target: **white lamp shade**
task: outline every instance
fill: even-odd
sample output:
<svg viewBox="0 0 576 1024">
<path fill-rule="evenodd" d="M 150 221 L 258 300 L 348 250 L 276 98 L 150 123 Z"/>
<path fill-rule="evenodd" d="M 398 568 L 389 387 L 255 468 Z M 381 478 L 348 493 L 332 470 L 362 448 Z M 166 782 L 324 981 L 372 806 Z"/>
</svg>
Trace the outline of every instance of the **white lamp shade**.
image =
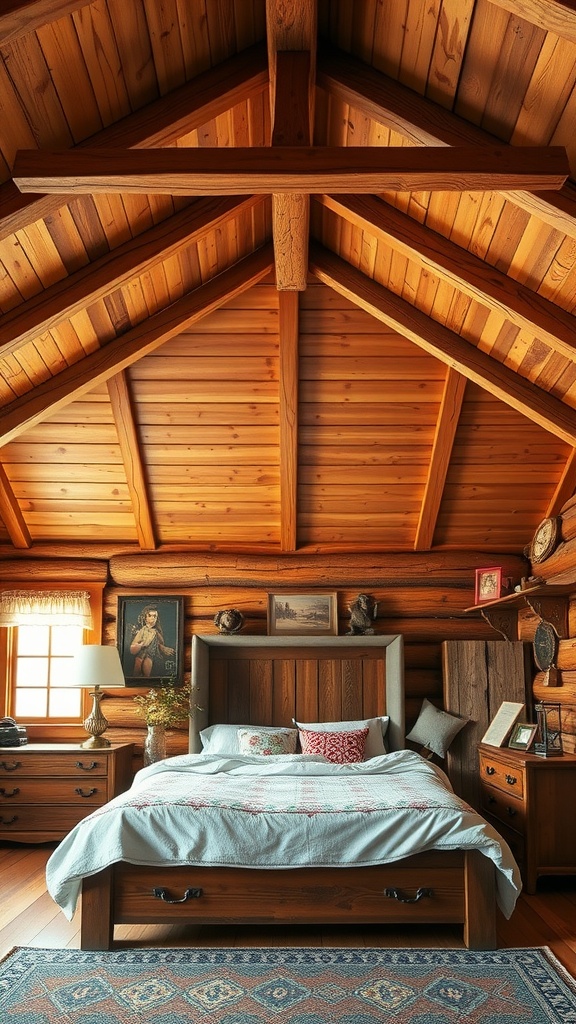
<svg viewBox="0 0 576 1024">
<path fill-rule="evenodd" d="M 94 688 L 98 686 L 109 688 L 122 687 L 126 686 L 119 653 L 116 647 L 99 645 L 84 645 L 74 654 L 73 663 L 73 677 L 77 686 Z"/>
</svg>

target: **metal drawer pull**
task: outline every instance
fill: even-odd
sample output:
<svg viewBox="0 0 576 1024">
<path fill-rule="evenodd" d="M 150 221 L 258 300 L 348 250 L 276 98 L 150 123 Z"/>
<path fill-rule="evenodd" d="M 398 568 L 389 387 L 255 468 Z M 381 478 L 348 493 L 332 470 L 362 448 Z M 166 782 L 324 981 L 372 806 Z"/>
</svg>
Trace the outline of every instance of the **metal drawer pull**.
<svg viewBox="0 0 576 1024">
<path fill-rule="evenodd" d="M 14 762 L 10 763 L 3 760 L 0 764 L 0 769 L 7 771 L 14 771 L 22 766 L 22 762 Z"/>
<path fill-rule="evenodd" d="M 20 791 L 18 787 L 16 787 L 10 791 L 5 790 L 4 788 L 0 788 L 0 795 L 5 798 L 9 798 L 17 795 Z"/>
<path fill-rule="evenodd" d="M 76 767 L 83 770 L 88 771 L 92 770 L 97 767 L 98 763 L 93 761 L 88 764 L 84 764 L 83 762 L 77 761 L 75 764 Z"/>
<path fill-rule="evenodd" d="M 185 890 L 184 896 L 180 899 L 169 899 L 167 896 L 167 889 L 158 887 L 152 889 L 153 896 L 162 900 L 167 903 L 172 904 L 184 903 L 193 898 L 200 898 L 203 894 L 203 890 L 200 888 L 189 888 Z"/>
<path fill-rule="evenodd" d="M 507 808 L 507 812 L 510 817 L 514 817 L 517 813 L 517 812 L 514 808 L 508 807 Z"/>
<path fill-rule="evenodd" d="M 400 902 L 407 903 L 415 903 L 424 897 L 433 897 L 433 889 L 421 887 L 417 891 L 415 897 L 411 898 L 407 896 L 400 890 L 396 888 L 386 888 L 384 891 L 384 895 L 391 898 L 394 898 Z"/>
<path fill-rule="evenodd" d="M 5 819 L 1 814 L 0 816 L 0 824 L 8 826 L 13 824 L 18 820 L 18 816 L 17 815 L 11 816 L 13 817 L 9 819 Z"/>
<path fill-rule="evenodd" d="M 495 774 L 496 769 L 495 768 L 491 766 L 487 766 L 485 770 L 487 775 L 491 776 Z"/>
<path fill-rule="evenodd" d="M 511 786 L 515 785 L 517 781 L 516 777 L 510 775 L 506 775 L 505 778 L 507 783 Z"/>
<path fill-rule="evenodd" d="M 81 788 L 77 787 L 74 792 L 84 798 L 89 798 L 97 792 L 97 788 L 92 788 L 86 792 L 83 792 Z"/>
</svg>

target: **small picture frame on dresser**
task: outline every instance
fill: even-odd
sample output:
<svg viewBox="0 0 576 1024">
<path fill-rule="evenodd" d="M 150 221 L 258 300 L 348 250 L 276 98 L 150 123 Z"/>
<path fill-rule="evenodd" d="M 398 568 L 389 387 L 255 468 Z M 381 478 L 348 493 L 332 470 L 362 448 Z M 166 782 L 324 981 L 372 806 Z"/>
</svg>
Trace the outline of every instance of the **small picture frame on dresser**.
<svg viewBox="0 0 576 1024">
<path fill-rule="evenodd" d="M 534 724 L 523 722 L 517 722 L 513 729 L 508 745 L 511 748 L 525 751 L 529 749 L 533 742 L 538 726 Z"/>
</svg>

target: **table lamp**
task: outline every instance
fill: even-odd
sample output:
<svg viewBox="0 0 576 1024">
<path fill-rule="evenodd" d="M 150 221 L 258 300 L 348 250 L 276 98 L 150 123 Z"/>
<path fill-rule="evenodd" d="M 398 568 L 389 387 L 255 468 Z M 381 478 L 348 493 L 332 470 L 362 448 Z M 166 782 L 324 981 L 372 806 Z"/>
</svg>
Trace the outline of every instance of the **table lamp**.
<svg viewBox="0 0 576 1024">
<path fill-rule="evenodd" d="M 73 676 L 77 686 L 90 688 L 93 704 L 91 712 L 84 722 L 84 727 L 90 738 L 81 744 L 82 748 L 91 749 L 109 747 L 111 742 L 102 736 L 109 724 L 102 711 L 100 705 L 102 694 L 100 690 L 101 685 L 107 689 L 126 686 L 119 653 L 116 647 L 100 645 L 86 645 L 79 648 L 73 659 Z"/>
</svg>

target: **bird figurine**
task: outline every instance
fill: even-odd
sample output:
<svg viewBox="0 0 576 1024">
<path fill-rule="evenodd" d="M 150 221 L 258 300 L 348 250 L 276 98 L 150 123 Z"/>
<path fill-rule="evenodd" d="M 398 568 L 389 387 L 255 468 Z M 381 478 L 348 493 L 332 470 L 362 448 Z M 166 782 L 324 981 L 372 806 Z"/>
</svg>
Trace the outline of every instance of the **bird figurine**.
<svg viewBox="0 0 576 1024">
<path fill-rule="evenodd" d="M 376 619 L 377 611 L 377 604 L 369 595 L 361 593 L 357 597 L 348 607 L 350 614 L 350 626 L 347 635 L 359 635 L 374 634 L 374 629 L 372 623 Z"/>
<path fill-rule="evenodd" d="M 237 609 L 231 609 L 225 609 L 218 611 L 214 617 L 214 623 L 221 634 L 228 635 L 236 633 L 242 628 L 244 621 L 244 615 Z"/>
</svg>

